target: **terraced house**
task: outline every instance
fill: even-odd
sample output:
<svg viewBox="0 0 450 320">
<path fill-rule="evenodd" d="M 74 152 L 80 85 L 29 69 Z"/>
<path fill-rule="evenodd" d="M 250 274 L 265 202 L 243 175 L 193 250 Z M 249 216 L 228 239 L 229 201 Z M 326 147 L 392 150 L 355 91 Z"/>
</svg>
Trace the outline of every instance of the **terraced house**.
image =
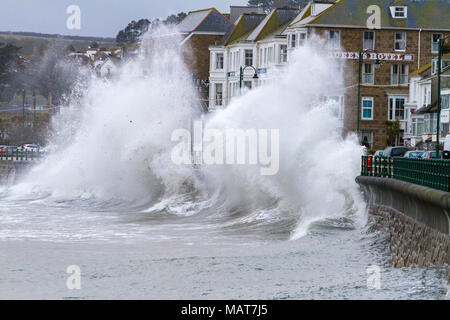
<svg viewBox="0 0 450 320">
<path fill-rule="evenodd" d="M 276 75 L 281 72 L 287 63 L 287 50 L 286 29 L 300 11 L 294 8 L 278 8 L 273 10 L 269 14 L 245 13 L 239 16 L 234 25 L 218 43 L 209 47 L 210 53 L 210 98 L 209 102 L 210 110 L 225 107 L 231 99 L 245 89 L 250 89 L 273 80 Z"/>
<path fill-rule="evenodd" d="M 343 90 L 339 98 L 344 106 L 344 132 L 358 131 L 362 142 L 372 148 L 380 149 L 389 144 L 404 144 L 403 134 L 408 131 L 407 121 L 410 117 L 411 109 L 404 108 L 408 98 L 409 91 L 408 87 L 410 74 L 430 63 L 437 54 L 437 44 L 439 39 L 450 34 L 450 2 L 445 0 L 427 0 L 421 1 L 405 0 L 401 1 L 385 0 L 340 0 L 335 2 L 312 1 L 291 24 L 287 31 L 289 50 L 314 39 L 312 35 L 319 35 L 327 40 L 330 57 L 344 62 L 345 86 L 350 88 Z M 358 82 L 359 53 L 362 49 L 360 104 L 358 109 Z M 400 130 L 395 131 L 394 120 L 400 121 Z"/>
</svg>

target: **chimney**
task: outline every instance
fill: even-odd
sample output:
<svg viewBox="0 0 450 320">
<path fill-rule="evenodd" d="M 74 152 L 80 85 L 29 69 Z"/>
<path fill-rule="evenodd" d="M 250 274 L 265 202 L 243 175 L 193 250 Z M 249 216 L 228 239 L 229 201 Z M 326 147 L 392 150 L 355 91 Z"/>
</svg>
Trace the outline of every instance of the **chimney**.
<svg viewBox="0 0 450 320">
<path fill-rule="evenodd" d="M 245 13 L 248 14 L 264 14 L 264 11 L 262 6 L 230 6 L 230 21 L 234 24 L 239 17 L 240 16 Z"/>
</svg>

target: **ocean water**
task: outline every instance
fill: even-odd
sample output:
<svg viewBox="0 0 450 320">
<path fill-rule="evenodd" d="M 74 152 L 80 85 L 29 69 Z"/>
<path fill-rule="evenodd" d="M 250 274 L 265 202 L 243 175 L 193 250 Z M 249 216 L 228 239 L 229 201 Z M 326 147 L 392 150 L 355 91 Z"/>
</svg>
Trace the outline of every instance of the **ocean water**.
<svg viewBox="0 0 450 320">
<path fill-rule="evenodd" d="M 335 117 L 335 106 L 319 98 L 324 95 L 335 95 L 343 85 L 341 70 L 318 46 L 298 49 L 292 57 L 288 68 L 273 81 L 233 99 L 226 108 L 203 116 L 203 129 L 221 133 L 230 129 L 251 130 L 277 130 L 280 138 L 269 143 L 279 145 L 271 161 L 279 160 L 275 175 L 262 175 L 259 164 L 180 165 L 173 161 L 173 148 L 184 141 L 173 140 L 173 133 L 181 129 L 191 130 L 194 121 L 200 119 L 199 98 L 179 50 L 179 39 L 164 31 L 146 36 L 144 53 L 137 60 L 124 65 L 116 78 L 108 81 L 93 79 L 81 98 L 72 100 L 53 121 L 52 153 L 13 183 L 4 182 L 0 189 L 0 299 L 408 299 L 447 299 L 444 268 L 392 268 L 386 236 L 371 230 L 364 200 L 355 179 L 359 172 L 362 149 L 354 136 L 342 137 L 340 120 Z M 81 289 L 71 289 L 67 286 L 69 265 L 80 269 Z M 379 289 L 373 289 L 367 284 L 374 266 L 379 269 Z"/>
</svg>

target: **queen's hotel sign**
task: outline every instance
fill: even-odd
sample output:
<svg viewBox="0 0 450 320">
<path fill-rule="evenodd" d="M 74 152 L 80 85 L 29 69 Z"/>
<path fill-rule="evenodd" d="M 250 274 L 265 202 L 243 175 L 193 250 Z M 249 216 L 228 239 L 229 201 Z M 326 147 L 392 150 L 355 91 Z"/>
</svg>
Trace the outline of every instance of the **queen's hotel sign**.
<svg viewBox="0 0 450 320">
<path fill-rule="evenodd" d="M 414 55 L 410 54 L 390 53 L 363 53 L 361 57 L 365 60 L 372 60 L 395 61 L 400 61 L 409 62 L 414 61 Z M 359 59 L 359 52 L 329 52 L 329 57 L 340 59 Z"/>
</svg>

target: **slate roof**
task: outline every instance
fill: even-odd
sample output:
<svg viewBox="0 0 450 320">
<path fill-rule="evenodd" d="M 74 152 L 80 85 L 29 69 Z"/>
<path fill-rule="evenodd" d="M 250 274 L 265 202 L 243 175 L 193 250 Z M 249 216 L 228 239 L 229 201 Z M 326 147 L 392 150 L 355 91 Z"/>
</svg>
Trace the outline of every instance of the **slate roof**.
<svg viewBox="0 0 450 320">
<path fill-rule="evenodd" d="M 332 6 L 323 12 L 307 24 L 312 25 L 328 25 L 361 27 L 365 28 L 368 16 L 366 12 L 368 6 L 373 5 L 378 5 L 381 9 L 381 28 L 423 29 L 450 30 L 450 0 L 404 0 L 400 1 L 386 0 L 339 0 Z M 389 7 L 392 5 L 400 5 L 403 4 L 408 5 L 407 19 L 398 19 L 392 18 Z"/>
<path fill-rule="evenodd" d="M 234 27 L 229 30 L 225 35 L 220 45 L 227 45 L 235 42 L 241 39 L 245 39 L 252 30 L 257 27 L 266 16 L 265 14 L 242 14 L 235 23 Z"/>
<path fill-rule="evenodd" d="M 177 25 L 178 30 L 183 33 L 190 33 L 195 31 L 210 32 L 225 32 L 233 25 L 228 18 L 220 13 L 217 9 L 213 8 L 207 9 L 192 11 Z"/>
<path fill-rule="evenodd" d="M 276 8 L 271 11 L 260 23 L 257 27 L 240 39 L 238 41 L 246 40 L 255 42 L 272 35 L 282 27 L 281 33 L 285 29 L 290 22 L 298 15 L 299 11 L 298 9 L 288 8 Z"/>
</svg>

